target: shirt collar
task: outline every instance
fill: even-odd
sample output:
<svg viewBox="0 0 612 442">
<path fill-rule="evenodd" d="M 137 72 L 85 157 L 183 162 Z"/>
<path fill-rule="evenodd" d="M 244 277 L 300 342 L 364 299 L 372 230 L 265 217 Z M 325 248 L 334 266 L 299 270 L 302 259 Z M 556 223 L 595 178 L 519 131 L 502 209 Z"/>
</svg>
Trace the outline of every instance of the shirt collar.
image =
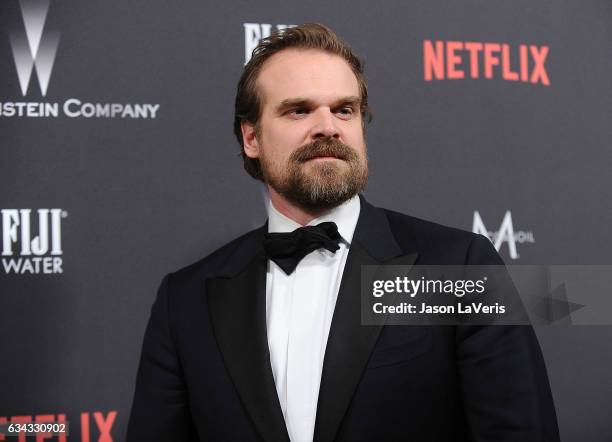
<svg viewBox="0 0 612 442">
<path fill-rule="evenodd" d="M 350 244 L 352 240 L 360 212 L 360 201 L 358 195 L 354 195 L 351 199 L 328 211 L 319 217 L 312 220 L 307 225 L 311 226 L 324 222 L 331 221 L 336 223 L 339 232 L 343 240 Z M 290 232 L 302 226 L 298 223 L 282 214 L 274 207 L 271 201 L 268 202 L 268 233 Z"/>
</svg>

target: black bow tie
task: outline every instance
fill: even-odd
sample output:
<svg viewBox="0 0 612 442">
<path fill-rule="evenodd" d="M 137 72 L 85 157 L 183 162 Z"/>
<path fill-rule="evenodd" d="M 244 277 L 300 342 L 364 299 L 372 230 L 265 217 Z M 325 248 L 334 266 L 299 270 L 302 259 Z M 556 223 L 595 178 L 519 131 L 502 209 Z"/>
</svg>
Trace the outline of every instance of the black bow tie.
<svg viewBox="0 0 612 442">
<path fill-rule="evenodd" d="M 291 274 L 302 259 L 307 255 L 316 249 L 323 248 L 335 253 L 339 248 L 338 244 L 341 238 L 336 225 L 334 222 L 324 222 L 314 226 L 307 226 L 298 228 L 292 232 L 282 233 L 267 233 L 264 238 L 263 245 L 269 259 L 273 260 L 287 275 Z"/>
</svg>

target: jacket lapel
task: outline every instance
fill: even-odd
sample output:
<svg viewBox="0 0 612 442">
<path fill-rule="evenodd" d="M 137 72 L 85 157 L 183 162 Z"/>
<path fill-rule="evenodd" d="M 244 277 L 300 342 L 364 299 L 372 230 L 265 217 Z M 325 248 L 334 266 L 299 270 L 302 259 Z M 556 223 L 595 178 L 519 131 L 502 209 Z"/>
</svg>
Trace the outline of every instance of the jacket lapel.
<svg viewBox="0 0 612 442">
<path fill-rule="evenodd" d="M 361 266 L 386 264 L 401 265 L 412 265 L 417 258 L 416 247 L 404 251 L 398 244 L 392 232 L 385 212 L 370 205 L 362 198 L 360 215 L 343 274 L 326 349 L 318 402 L 314 438 L 314 442 L 329 442 L 333 441 L 352 398 L 383 326 L 361 326 Z"/>
<path fill-rule="evenodd" d="M 263 439 L 272 442 L 288 442 L 289 438 L 277 395 L 271 367 L 267 338 L 266 315 L 266 277 L 267 261 L 261 243 L 268 226 L 264 225 L 243 241 L 223 268 L 218 272 L 221 276 L 206 280 L 207 300 L 214 333 L 227 368 L 242 401 Z M 384 211 L 370 205 L 361 197 L 361 211 L 343 274 L 326 349 L 318 402 L 314 438 L 315 442 L 330 442 L 334 439 L 383 326 L 361 326 L 360 286 L 362 265 L 412 265 L 417 257 L 416 246 L 404 251 L 396 241 Z"/>
<path fill-rule="evenodd" d="M 264 440 L 272 442 L 288 442 L 289 439 L 276 390 L 271 367 L 266 330 L 266 257 L 260 246 L 264 231 L 262 227 L 255 241 L 247 242 L 238 253 L 234 254 L 231 268 L 227 270 L 229 277 L 217 277 L 206 281 L 208 304 L 215 336 L 228 371 L 239 395 L 246 409 Z M 253 259 L 244 266 L 244 260 Z"/>
</svg>

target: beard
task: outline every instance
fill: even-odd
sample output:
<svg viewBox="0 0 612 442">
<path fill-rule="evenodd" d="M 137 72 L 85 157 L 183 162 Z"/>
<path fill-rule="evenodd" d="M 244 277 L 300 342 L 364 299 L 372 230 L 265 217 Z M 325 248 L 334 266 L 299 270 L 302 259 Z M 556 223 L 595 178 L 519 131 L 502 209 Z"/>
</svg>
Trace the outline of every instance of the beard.
<svg viewBox="0 0 612 442">
<path fill-rule="evenodd" d="M 289 157 L 286 166 L 271 162 L 265 155 L 260 158 L 260 162 L 265 182 L 286 199 L 302 209 L 313 211 L 327 210 L 336 207 L 349 199 L 364 189 L 367 182 L 368 172 L 367 154 L 362 157 L 353 149 L 347 145 L 335 139 L 325 139 L 312 142 L 302 146 L 294 151 Z M 334 157 L 338 160 L 313 160 L 318 157 Z"/>
</svg>

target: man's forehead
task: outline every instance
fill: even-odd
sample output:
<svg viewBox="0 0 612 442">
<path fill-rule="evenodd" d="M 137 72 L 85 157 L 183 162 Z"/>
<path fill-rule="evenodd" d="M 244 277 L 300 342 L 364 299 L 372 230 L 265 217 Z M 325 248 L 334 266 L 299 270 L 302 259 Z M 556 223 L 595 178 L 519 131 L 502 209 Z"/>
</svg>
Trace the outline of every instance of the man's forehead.
<svg viewBox="0 0 612 442">
<path fill-rule="evenodd" d="M 332 92 L 338 97 L 359 95 L 359 88 L 357 78 L 347 61 L 337 55 L 318 49 L 287 48 L 271 56 L 263 65 L 257 79 L 257 84 L 263 103 L 272 98 L 275 102 L 299 97 L 306 98 L 314 94 L 328 95 Z"/>
</svg>

